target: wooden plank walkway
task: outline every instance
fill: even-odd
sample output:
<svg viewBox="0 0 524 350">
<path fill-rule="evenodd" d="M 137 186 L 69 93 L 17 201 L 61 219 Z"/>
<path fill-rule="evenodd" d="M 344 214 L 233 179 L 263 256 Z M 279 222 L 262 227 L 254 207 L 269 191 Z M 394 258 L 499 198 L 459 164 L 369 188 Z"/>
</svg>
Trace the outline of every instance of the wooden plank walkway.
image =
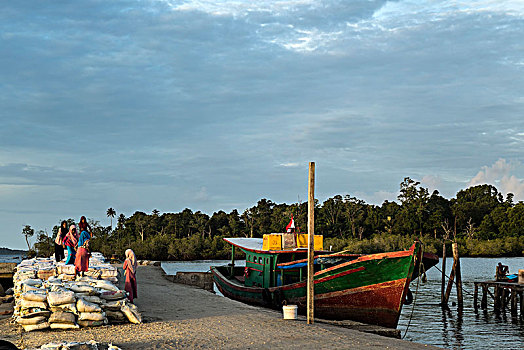
<svg viewBox="0 0 524 350">
<path fill-rule="evenodd" d="M 491 297 L 496 312 L 504 311 L 509 307 L 512 316 L 516 316 L 520 313 L 520 318 L 524 320 L 524 285 L 516 283 L 496 281 L 482 281 L 480 282 L 475 282 L 474 297 L 474 307 L 476 312 L 478 309 L 478 301 L 479 289 L 482 289 L 482 296 L 480 304 L 481 309 L 486 310 L 488 307 L 488 296 Z M 493 289 L 493 292 L 489 289 Z"/>
</svg>

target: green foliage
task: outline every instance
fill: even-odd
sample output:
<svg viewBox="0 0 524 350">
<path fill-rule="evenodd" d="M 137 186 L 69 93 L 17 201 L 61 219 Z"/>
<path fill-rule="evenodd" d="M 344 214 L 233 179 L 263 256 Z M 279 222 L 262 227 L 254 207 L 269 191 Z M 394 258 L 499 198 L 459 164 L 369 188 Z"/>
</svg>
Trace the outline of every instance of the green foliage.
<svg viewBox="0 0 524 350">
<path fill-rule="evenodd" d="M 508 237 L 504 238 L 499 238 L 492 240 L 480 240 L 476 239 L 466 240 L 459 240 L 459 249 L 462 255 L 476 257 L 485 257 L 508 256 L 521 256 L 524 249 L 524 243 L 516 237 Z"/>
<path fill-rule="evenodd" d="M 371 205 L 351 195 L 336 195 L 321 203 L 315 200 L 315 233 L 324 235 L 324 247 L 333 251 L 349 250 L 354 253 L 373 253 L 408 249 L 416 239 L 422 240 L 426 252 L 441 253 L 443 238 L 456 227 L 456 236 L 462 256 L 484 256 L 521 255 L 524 249 L 521 238 L 524 234 L 524 203 L 513 204 L 513 194 L 508 194 L 505 201 L 495 187 L 490 185 L 479 185 L 460 191 L 455 198 L 448 200 L 435 191 L 431 195 L 419 182 L 406 177 L 400 185 L 399 203 L 386 201 L 380 206 Z M 149 214 L 138 211 L 129 217 L 119 214 L 115 229 L 111 226 L 101 227 L 98 221 L 89 220 L 93 233 L 91 248 L 109 257 L 115 254 L 123 260 L 125 249 L 132 248 L 139 259 L 167 260 L 221 259 L 230 258 L 231 246 L 223 241 L 223 237 L 261 237 L 266 233 L 283 232 L 291 217 L 294 217 L 297 232 L 307 232 L 307 203 L 277 204 L 263 197 L 256 205 L 241 212 L 233 209 L 229 214 L 221 210 L 209 215 L 199 211 L 194 212 L 187 208 L 177 213 L 161 213 L 155 209 Z M 34 248 L 40 254 L 49 249 L 53 241 L 39 234 Z M 34 231 L 28 224 L 22 231 L 30 250 L 29 238 L 34 235 Z M 110 207 L 105 214 L 112 219 L 117 212 Z M 59 224 L 53 228 L 51 239 L 55 237 Z M 67 219 L 68 225 L 74 223 L 74 219 Z"/>
<path fill-rule="evenodd" d="M 54 251 L 54 237 L 48 235 L 47 232 L 40 230 L 37 235 L 37 240 L 34 245 L 34 249 L 36 253 L 37 256 L 43 256 L 41 257 L 53 255 Z"/>
</svg>

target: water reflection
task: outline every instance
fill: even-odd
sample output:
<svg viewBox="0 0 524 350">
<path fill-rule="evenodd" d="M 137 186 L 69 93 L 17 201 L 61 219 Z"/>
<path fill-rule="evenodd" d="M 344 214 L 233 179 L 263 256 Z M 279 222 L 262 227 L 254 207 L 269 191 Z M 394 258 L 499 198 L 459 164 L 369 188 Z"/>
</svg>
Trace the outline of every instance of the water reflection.
<svg viewBox="0 0 524 350">
<path fill-rule="evenodd" d="M 512 316 L 510 311 L 495 312 L 492 297 L 488 295 L 488 308 L 484 310 L 479 308 L 476 312 L 473 303 L 474 282 L 493 279 L 495 265 L 501 260 L 510 267 L 510 272 L 518 271 L 519 268 L 524 268 L 524 258 L 493 259 L 487 258 L 462 258 L 461 262 L 463 286 L 464 290 L 464 308 L 461 312 L 453 303 L 456 303 L 456 288 L 454 287 L 449 300 L 450 309 L 443 309 L 436 303 L 428 303 L 429 301 L 440 302 L 441 273 L 435 269 L 428 271 L 428 282 L 420 286 L 417 300 L 422 300 L 414 312 L 409 331 L 405 339 L 418 342 L 447 348 L 462 349 L 496 348 L 500 350 L 505 349 L 519 349 L 523 348 L 524 323 L 517 317 Z M 403 332 L 410 316 L 410 309 L 404 307 L 398 328 Z M 449 270 L 452 261 L 448 260 L 447 265 Z"/>
</svg>

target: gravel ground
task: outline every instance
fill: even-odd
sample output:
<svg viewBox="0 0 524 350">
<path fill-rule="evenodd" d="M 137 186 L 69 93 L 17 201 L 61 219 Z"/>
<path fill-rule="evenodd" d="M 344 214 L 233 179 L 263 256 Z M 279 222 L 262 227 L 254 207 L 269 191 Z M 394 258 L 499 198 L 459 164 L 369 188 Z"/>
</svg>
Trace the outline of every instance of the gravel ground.
<svg viewBox="0 0 524 350">
<path fill-rule="evenodd" d="M 137 274 L 139 298 L 135 302 L 143 314 L 144 324 L 124 324 L 64 331 L 56 330 L 48 330 L 23 333 L 20 327 L 13 323 L 10 318 L 0 320 L 0 339 L 9 341 L 21 348 L 34 348 L 50 342 L 69 341 L 87 341 L 92 340 L 103 343 L 112 343 L 123 349 L 288 349 L 292 348 L 311 349 L 437 349 L 430 346 L 385 337 L 327 324 L 317 323 L 309 326 L 303 317 L 298 320 L 283 320 L 280 312 L 251 306 L 216 295 L 200 289 L 170 282 L 164 278 L 162 268 L 153 266 L 139 266 Z"/>
</svg>

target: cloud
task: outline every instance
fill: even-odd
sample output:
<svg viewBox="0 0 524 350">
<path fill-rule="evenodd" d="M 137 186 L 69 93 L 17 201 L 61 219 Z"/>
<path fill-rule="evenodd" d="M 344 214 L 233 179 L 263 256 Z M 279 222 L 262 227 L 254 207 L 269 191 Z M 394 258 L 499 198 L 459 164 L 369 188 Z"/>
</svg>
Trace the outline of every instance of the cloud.
<svg viewBox="0 0 524 350">
<path fill-rule="evenodd" d="M 92 1 L 47 5 L 17 1 L 4 3 L 0 12 L 0 74 L 3 78 L 0 87 L 0 192 L 0 208 L 27 208 L 32 211 L 47 210 L 32 223 L 42 228 L 56 223 L 67 207 L 50 203 L 50 199 L 94 216 L 111 206 L 129 211 L 160 208 L 165 212 L 188 208 L 212 211 L 239 205 L 252 206 L 260 197 L 288 203 L 306 195 L 307 163 L 316 159 L 319 194 L 352 193 L 379 205 L 384 199 L 395 200 L 399 182 L 407 175 L 451 198 L 482 166 L 503 158 L 516 167 L 495 176 L 493 166 L 483 167 L 476 180 L 493 181 L 518 195 L 523 175 L 521 164 L 509 161 L 524 159 L 524 100 L 521 93 L 524 88 L 522 41 L 524 6 L 520 1 L 478 1 L 464 2 L 360 0 L 234 0 Z M 1 218 L 0 247 L 25 221 L 12 222 L 10 212 Z"/>
<path fill-rule="evenodd" d="M 430 195 L 433 191 L 438 190 L 442 183 L 442 178 L 439 176 L 431 175 L 427 175 L 422 177 L 421 181 L 420 181 L 422 186 L 426 186 L 428 189 Z"/>
<path fill-rule="evenodd" d="M 491 166 L 483 166 L 481 171 L 478 172 L 477 175 L 472 178 L 468 184 L 468 187 L 477 185 L 482 184 L 490 183 L 492 184 L 500 181 L 501 178 L 506 177 L 508 173 L 512 170 L 513 166 L 504 159 L 499 159 Z"/>
<path fill-rule="evenodd" d="M 468 183 L 467 187 L 484 184 L 489 184 L 494 186 L 503 194 L 513 193 L 515 200 L 524 200 L 524 180 L 518 178 L 511 173 L 523 164 L 516 162 L 509 162 L 504 159 L 499 159 L 491 166 L 483 166 L 481 171 L 478 172 Z"/>
<path fill-rule="evenodd" d="M 204 186 L 200 188 L 200 190 L 196 193 L 195 198 L 195 200 L 200 201 L 207 201 L 209 200 L 209 196 L 207 188 Z"/>
<path fill-rule="evenodd" d="M 280 166 L 283 167 L 298 167 L 299 165 L 299 163 L 295 162 L 290 162 L 286 163 L 281 163 Z"/>
</svg>

